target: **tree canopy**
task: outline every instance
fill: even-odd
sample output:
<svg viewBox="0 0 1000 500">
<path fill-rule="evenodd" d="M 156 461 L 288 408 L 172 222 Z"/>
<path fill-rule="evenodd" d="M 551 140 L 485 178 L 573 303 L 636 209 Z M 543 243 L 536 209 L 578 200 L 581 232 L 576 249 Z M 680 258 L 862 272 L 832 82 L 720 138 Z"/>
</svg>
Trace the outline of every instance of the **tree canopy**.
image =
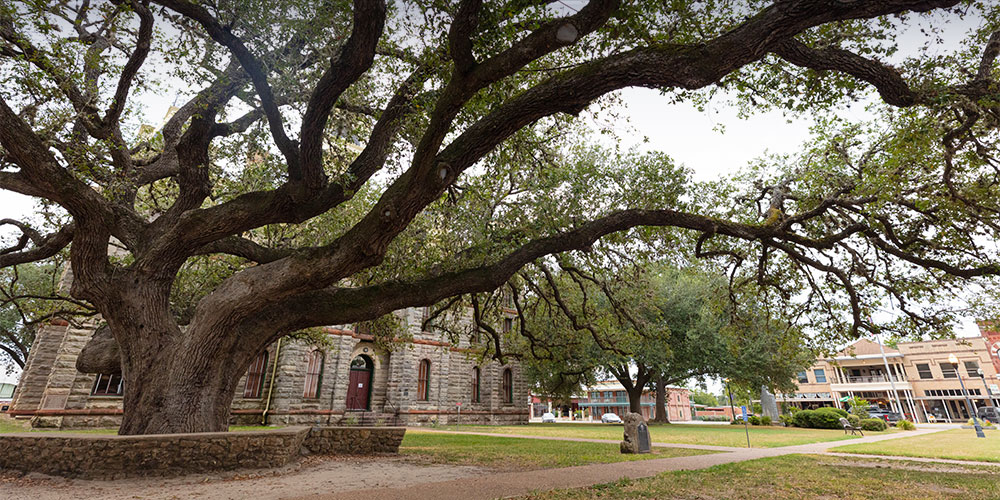
<svg viewBox="0 0 1000 500">
<path fill-rule="evenodd" d="M 954 314 L 945 296 L 975 280 L 990 285 L 1000 269 L 993 243 L 998 229 L 997 100 L 998 15 L 994 2 L 947 0 L 827 1 L 823 0 L 678 2 L 595 0 L 582 4 L 512 1 L 238 1 L 144 0 L 42 2 L 22 0 L 0 6 L 0 188 L 39 199 L 43 210 L 39 225 L 15 224 L 24 235 L 0 253 L 0 268 L 38 261 L 68 248 L 73 275 L 71 296 L 99 310 L 121 348 L 126 434 L 225 429 L 234 384 L 255 354 L 283 334 L 314 326 L 367 321 L 407 306 L 470 307 L 486 304 L 525 266 L 553 255 L 598 263 L 687 244 L 698 254 L 729 266 L 733 288 L 756 287 L 763 308 L 780 308 L 832 335 L 855 336 L 875 326 L 868 316 L 890 300 L 904 311 L 897 329 L 913 333 L 939 330 Z M 667 99 L 700 103 L 723 90 L 748 111 L 768 106 L 825 118 L 813 144 L 794 157 L 768 159 L 741 178 L 695 186 L 665 155 L 598 157 L 583 116 L 614 112 L 614 92 L 627 87 L 661 88 Z M 901 31 L 924 18 L 981 18 L 961 47 L 895 59 Z M 844 123 L 829 109 L 876 93 L 878 120 L 871 124 Z M 174 98 L 178 105 L 160 129 L 140 126 L 145 102 Z M 476 322 L 493 340 L 490 355 L 503 356 L 503 334 Z M 186 272 L 206 273 L 203 286 L 182 289 Z"/>
<path fill-rule="evenodd" d="M 787 390 L 794 387 L 792 376 L 815 359 L 804 333 L 786 317 L 767 317 L 752 295 L 742 295 L 738 301 L 729 301 L 727 281 L 722 273 L 691 267 L 676 269 L 660 264 L 625 273 L 615 269 L 608 275 L 586 272 L 563 263 L 559 275 L 542 268 L 544 283 L 534 284 L 526 271 L 520 274 L 531 291 L 524 307 L 530 354 L 524 356 L 529 373 L 543 393 L 561 395 L 579 392 L 580 385 L 614 377 L 627 391 L 633 412 L 639 412 L 641 395 L 652 386 L 661 393 L 666 387 L 724 377 L 741 384 Z M 657 417 L 666 415 L 661 407 Z"/>
</svg>

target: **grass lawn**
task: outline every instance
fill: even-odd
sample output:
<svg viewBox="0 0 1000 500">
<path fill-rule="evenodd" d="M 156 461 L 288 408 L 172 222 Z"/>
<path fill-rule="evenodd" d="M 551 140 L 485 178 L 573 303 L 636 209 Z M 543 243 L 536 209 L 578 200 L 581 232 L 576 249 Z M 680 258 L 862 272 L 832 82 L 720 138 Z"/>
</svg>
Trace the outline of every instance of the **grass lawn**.
<svg viewBox="0 0 1000 500">
<path fill-rule="evenodd" d="M 554 500 L 659 498 L 666 499 L 884 499 L 892 500 L 961 498 L 966 499 L 1000 499 L 1000 471 L 952 466 L 946 468 L 886 461 L 805 455 L 787 455 L 783 456 L 717 466 L 702 470 L 670 472 L 646 479 L 620 481 L 586 488 L 552 491 L 528 497 L 532 499 Z"/>
<path fill-rule="evenodd" d="M 618 445 L 595 443 L 559 441 L 472 435 L 447 434 L 407 430 L 399 454 L 426 457 L 429 461 L 441 463 L 476 465 L 504 469 L 530 469 L 564 467 L 587 464 L 698 455 L 712 452 L 673 448 L 654 448 L 653 453 L 636 455 L 621 454 Z"/>
<path fill-rule="evenodd" d="M 50 429 L 31 429 L 27 420 L 21 421 L 17 421 L 11 418 L 4 416 L 0 416 L 0 434 L 27 432 L 59 433 L 88 434 L 117 434 L 118 429 L 108 428 L 66 430 Z M 283 426 L 267 427 L 269 426 L 230 426 L 228 431 L 253 431 L 279 429 Z"/>
<path fill-rule="evenodd" d="M 746 447 L 746 436 L 743 426 L 723 425 L 656 424 L 648 426 L 652 441 L 657 442 L 742 447 Z M 623 431 L 621 425 L 556 423 L 552 424 L 531 424 L 519 426 L 447 426 L 440 429 L 451 430 L 545 436 L 621 440 Z M 819 442 L 853 439 L 858 436 L 845 435 L 842 430 L 750 426 L 749 430 L 751 445 L 755 447 L 777 447 Z"/>
<path fill-rule="evenodd" d="M 954 429 L 941 432 L 906 438 L 895 439 L 881 442 L 843 446 L 832 449 L 831 451 L 854 453 L 907 456 L 996 462 L 1000 462 L 1000 430 L 984 430 L 986 438 L 977 438 L 973 429 Z"/>
</svg>

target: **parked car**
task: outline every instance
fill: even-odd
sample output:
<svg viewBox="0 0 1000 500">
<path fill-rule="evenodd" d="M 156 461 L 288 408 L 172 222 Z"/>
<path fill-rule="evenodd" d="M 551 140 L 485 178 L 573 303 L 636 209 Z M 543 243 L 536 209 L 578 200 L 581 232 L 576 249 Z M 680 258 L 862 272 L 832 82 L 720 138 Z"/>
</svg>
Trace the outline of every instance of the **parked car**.
<svg viewBox="0 0 1000 500">
<path fill-rule="evenodd" d="M 883 420 L 889 424 L 894 424 L 900 420 L 902 420 L 902 416 L 900 413 L 891 411 L 877 407 L 869 407 L 867 410 L 870 418 L 878 418 Z"/>
<path fill-rule="evenodd" d="M 981 420 L 990 422 L 996 424 L 1000 424 L 1000 409 L 993 407 L 979 407 L 977 413 L 977 417 Z"/>
<path fill-rule="evenodd" d="M 556 422 L 556 418 L 554 414 L 550 412 L 547 412 L 543 414 L 541 418 L 543 423 L 554 423 Z"/>
<path fill-rule="evenodd" d="M 623 423 L 622 419 L 616 414 L 612 413 L 606 413 L 601 416 L 602 423 Z"/>
</svg>

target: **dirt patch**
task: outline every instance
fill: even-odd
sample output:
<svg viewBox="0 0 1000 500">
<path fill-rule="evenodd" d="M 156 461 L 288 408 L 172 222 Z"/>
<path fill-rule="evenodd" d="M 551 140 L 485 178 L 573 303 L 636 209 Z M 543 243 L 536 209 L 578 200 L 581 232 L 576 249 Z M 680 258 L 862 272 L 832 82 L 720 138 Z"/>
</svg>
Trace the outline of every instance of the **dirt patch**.
<svg viewBox="0 0 1000 500">
<path fill-rule="evenodd" d="M 194 475 L 170 479 L 138 478 L 110 481 L 96 481 L 58 478 L 36 474 L 21 475 L 14 473 L 0 474 L 0 490 L 6 500 L 51 500 L 73 498 L 120 500 L 131 499 L 240 499 L 269 500 L 360 489 L 402 487 L 424 482 L 443 481 L 487 474 L 496 471 L 488 468 L 469 466 L 430 464 L 400 456 L 363 457 L 327 456 L 310 456 L 291 466 L 273 470 L 244 471 L 234 473 L 210 475 Z"/>
<path fill-rule="evenodd" d="M 962 473 L 966 474 L 973 473 L 980 474 L 984 473 L 997 472 L 956 465 L 952 466 L 944 464 L 935 464 L 929 463 L 923 464 L 916 462 L 907 462 L 895 460 L 875 460 L 842 460 L 829 462 L 829 465 L 849 467 L 872 468 L 879 468 L 928 472 L 957 473 Z"/>
</svg>

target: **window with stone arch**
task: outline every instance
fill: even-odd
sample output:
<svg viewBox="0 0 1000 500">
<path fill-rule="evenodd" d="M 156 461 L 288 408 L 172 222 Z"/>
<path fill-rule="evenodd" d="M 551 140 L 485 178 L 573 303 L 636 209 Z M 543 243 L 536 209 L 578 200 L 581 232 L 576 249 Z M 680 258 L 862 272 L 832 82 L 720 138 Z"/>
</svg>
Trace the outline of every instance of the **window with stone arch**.
<svg viewBox="0 0 1000 500">
<path fill-rule="evenodd" d="M 243 398 L 254 399 L 261 398 L 262 390 L 266 373 L 266 368 L 268 360 L 268 355 L 267 351 L 263 351 L 255 358 L 249 367 L 247 372 L 243 395 Z"/>
<path fill-rule="evenodd" d="M 308 359 L 303 397 L 307 399 L 314 399 L 319 397 L 324 361 L 324 353 L 318 349 L 311 352 Z"/>
<path fill-rule="evenodd" d="M 504 403 L 513 403 L 513 381 L 512 372 L 510 368 L 505 368 L 502 375 L 502 395 Z"/>
<path fill-rule="evenodd" d="M 474 367 L 472 375 L 472 386 L 471 401 L 474 403 L 479 403 L 481 400 L 480 392 L 481 390 L 481 371 L 479 367 Z"/>
<path fill-rule="evenodd" d="M 429 401 L 430 385 L 430 370 L 431 366 L 429 360 L 424 359 L 419 362 L 418 377 L 417 398 L 421 401 Z"/>
</svg>

